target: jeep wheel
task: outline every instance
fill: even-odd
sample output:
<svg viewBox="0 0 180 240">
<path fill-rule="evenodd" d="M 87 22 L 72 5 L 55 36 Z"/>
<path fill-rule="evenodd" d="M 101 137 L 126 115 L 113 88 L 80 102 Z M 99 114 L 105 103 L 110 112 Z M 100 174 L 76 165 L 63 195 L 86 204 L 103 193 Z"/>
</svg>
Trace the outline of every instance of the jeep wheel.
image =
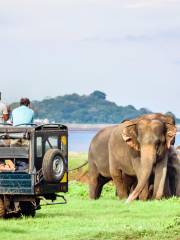
<svg viewBox="0 0 180 240">
<path fill-rule="evenodd" d="M 5 208 L 3 199 L 0 197 L 0 218 L 3 218 L 5 215 Z"/>
<path fill-rule="evenodd" d="M 58 149 L 48 149 L 44 156 L 43 161 L 42 168 L 43 174 L 45 181 L 52 183 L 55 182 L 59 182 L 62 178 L 64 176 L 65 170 L 65 161 L 63 156 L 60 150 Z"/>
<path fill-rule="evenodd" d="M 20 202 L 21 213 L 23 216 L 27 216 L 27 217 L 29 216 L 34 217 L 36 212 L 35 206 L 30 202 L 29 201 L 25 202 L 27 201 L 23 202 Z"/>
</svg>

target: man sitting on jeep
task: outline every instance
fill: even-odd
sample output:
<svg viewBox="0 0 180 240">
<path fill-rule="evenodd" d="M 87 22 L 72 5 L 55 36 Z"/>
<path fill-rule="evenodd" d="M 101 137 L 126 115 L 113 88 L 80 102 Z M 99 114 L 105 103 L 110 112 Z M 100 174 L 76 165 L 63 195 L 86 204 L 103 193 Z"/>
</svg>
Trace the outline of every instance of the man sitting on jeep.
<svg viewBox="0 0 180 240">
<path fill-rule="evenodd" d="M 30 100 L 27 98 L 22 98 L 20 101 L 20 106 L 13 110 L 12 113 L 11 119 L 13 126 L 22 125 L 27 124 L 25 125 L 32 124 L 34 120 L 34 112 L 30 107 Z"/>
<path fill-rule="evenodd" d="M 0 124 L 4 124 L 5 122 L 6 121 L 7 121 L 9 116 L 8 113 L 8 109 L 6 105 L 7 104 L 4 104 L 1 100 L 1 92 L 0 94 Z"/>
</svg>

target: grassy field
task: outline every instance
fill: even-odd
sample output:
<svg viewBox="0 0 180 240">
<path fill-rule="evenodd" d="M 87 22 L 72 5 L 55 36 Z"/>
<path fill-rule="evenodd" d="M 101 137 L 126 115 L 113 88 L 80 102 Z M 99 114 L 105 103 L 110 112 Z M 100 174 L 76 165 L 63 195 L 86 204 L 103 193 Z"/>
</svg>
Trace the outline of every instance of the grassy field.
<svg viewBox="0 0 180 240">
<path fill-rule="evenodd" d="M 68 201 L 67 205 L 62 205 L 46 206 L 39 210 L 35 218 L 10 219 L 6 220 L 0 220 L 0 239 L 7 240 L 28 240 L 32 239 L 41 240 L 57 240 L 61 239 L 66 240 L 91 240 L 98 239 L 102 240 L 139 239 L 145 239 L 154 240 L 165 239 L 180 240 L 180 199 L 174 198 L 167 200 L 143 202 L 136 201 L 128 205 L 123 201 L 119 201 L 115 196 L 114 192 L 114 188 L 112 184 L 107 185 L 104 189 L 102 199 L 95 201 L 88 200 L 88 185 L 72 181 L 69 185 L 69 193 L 65 194 Z"/>
</svg>

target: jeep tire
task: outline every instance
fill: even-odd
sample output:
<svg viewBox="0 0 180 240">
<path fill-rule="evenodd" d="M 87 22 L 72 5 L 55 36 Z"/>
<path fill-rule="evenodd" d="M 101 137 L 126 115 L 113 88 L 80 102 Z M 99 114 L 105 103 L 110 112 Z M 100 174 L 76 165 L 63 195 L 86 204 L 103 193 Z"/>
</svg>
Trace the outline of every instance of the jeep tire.
<svg viewBox="0 0 180 240">
<path fill-rule="evenodd" d="M 42 167 L 43 176 L 45 181 L 51 183 L 56 183 L 60 181 L 64 175 L 65 171 L 65 160 L 63 155 L 59 149 L 48 149 L 44 156 L 43 160 Z"/>
</svg>

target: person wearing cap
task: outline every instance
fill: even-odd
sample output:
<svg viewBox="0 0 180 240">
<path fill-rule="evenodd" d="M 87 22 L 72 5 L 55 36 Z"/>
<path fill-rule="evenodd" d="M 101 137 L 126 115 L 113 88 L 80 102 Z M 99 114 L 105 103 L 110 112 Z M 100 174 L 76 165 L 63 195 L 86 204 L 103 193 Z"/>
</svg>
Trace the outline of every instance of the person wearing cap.
<svg viewBox="0 0 180 240">
<path fill-rule="evenodd" d="M 30 107 L 30 100 L 27 98 L 21 98 L 20 102 L 20 106 L 16 108 L 12 111 L 11 120 L 13 126 L 21 125 L 25 125 L 32 124 L 34 120 L 34 112 Z"/>
<path fill-rule="evenodd" d="M 9 117 L 8 111 L 8 108 L 6 104 L 1 101 L 1 92 L 0 94 L 0 124 L 4 124 L 6 120 L 7 121 Z"/>
</svg>

